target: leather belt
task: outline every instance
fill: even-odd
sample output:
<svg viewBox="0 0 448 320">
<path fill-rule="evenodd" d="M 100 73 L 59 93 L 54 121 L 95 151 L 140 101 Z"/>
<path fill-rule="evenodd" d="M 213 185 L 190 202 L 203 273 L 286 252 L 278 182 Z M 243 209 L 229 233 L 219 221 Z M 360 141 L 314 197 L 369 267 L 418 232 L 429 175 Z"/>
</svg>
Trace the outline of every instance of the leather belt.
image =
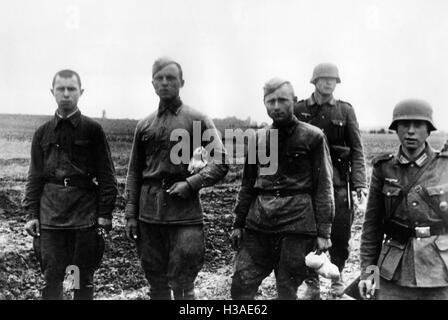
<svg viewBox="0 0 448 320">
<path fill-rule="evenodd" d="M 160 186 L 162 190 L 166 190 L 170 188 L 175 182 L 184 181 L 185 181 L 185 178 L 164 178 L 160 179 L 150 178 L 144 178 L 142 184 L 146 185 L 144 184 L 155 186 Z"/>
<path fill-rule="evenodd" d="M 263 195 L 279 197 L 284 197 L 302 194 L 309 194 L 309 192 L 297 190 L 283 189 L 279 189 L 271 190 L 273 189 L 268 190 L 264 189 L 257 189 L 258 195 Z"/>
<path fill-rule="evenodd" d="M 389 237 L 394 239 L 400 242 L 406 242 L 410 238 L 425 238 L 436 235 L 448 234 L 448 229 L 444 223 L 439 223 L 427 226 L 420 226 L 412 228 L 408 226 L 398 222 L 391 220 L 385 225 L 385 234 Z"/>
<path fill-rule="evenodd" d="M 92 179 L 88 177 L 84 176 L 70 176 L 72 177 L 59 178 L 61 179 L 54 178 L 50 178 L 46 179 L 46 183 L 50 183 L 55 184 L 62 185 L 66 187 L 69 186 L 73 186 L 81 188 L 92 189 L 94 189 L 96 186 Z"/>
</svg>

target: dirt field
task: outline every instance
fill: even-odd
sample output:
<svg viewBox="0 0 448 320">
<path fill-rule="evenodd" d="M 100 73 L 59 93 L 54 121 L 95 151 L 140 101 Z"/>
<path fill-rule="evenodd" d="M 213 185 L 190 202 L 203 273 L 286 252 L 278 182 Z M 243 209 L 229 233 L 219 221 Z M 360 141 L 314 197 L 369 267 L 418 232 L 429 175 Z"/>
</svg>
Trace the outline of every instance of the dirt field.
<svg viewBox="0 0 448 320">
<path fill-rule="evenodd" d="M 37 261 L 32 250 L 32 240 L 23 229 L 26 219 L 21 210 L 20 205 L 23 194 L 29 162 L 29 154 L 32 134 L 35 128 L 48 117 L 21 116 L 23 118 L 0 116 L 0 299 L 37 299 L 39 295 L 39 287 L 43 284 Z M 119 196 L 114 214 L 114 228 L 107 241 L 107 247 L 101 268 L 96 272 L 96 299 L 147 299 L 147 284 L 137 259 L 134 245 L 124 238 L 123 213 L 125 204 L 123 197 L 126 170 L 135 122 L 131 120 L 112 121 L 108 120 L 102 123 L 108 135 L 119 182 Z M 242 166 L 233 164 L 225 180 L 217 186 L 200 191 L 204 210 L 206 234 L 206 264 L 196 281 L 197 295 L 199 299 L 230 299 L 229 292 L 234 254 L 230 248 L 229 239 L 233 217 L 232 212 L 239 186 Z M 368 164 L 374 156 L 384 152 L 393 152 L 399 143 L 394 135 L 373 135 L 365 134 L 363 138 Z M 357 211 L 355 221 L 352 229 L 351 254 L 344 273 L 344 279 L 347 284 L 357 276 L 359 263 L 359 239 L 363 214 Z M 272 275 L 264 281 L 257 298 L 262 299 L 275 299 L 275 281 Z M 430 140 L 434 148 L 440 148 L 446 140 L 447 135 L 431 136 Z M 323 280 L 324 289 L 324 299 L 329 285 L 328 281 Z M 68 278 L 66 282 L 66 294 L 70 295 Z M 370 176 L 370 165 L 368 171 Z"/>
</svg>

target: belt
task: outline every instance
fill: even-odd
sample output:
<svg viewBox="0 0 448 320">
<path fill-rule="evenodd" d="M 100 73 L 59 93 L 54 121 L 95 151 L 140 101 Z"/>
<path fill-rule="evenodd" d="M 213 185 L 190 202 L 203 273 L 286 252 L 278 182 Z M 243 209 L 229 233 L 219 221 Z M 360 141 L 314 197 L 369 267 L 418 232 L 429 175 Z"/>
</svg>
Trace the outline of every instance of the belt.
<svg viewBox="0 0 448 320">
<path fill-rule="evenodd" d="M 66 187 L 69 186 L 73 186 L 81 188 L 92 189 L 96 188 L 96 184 L 91 180 L 93 179 L 85 176 L 70 176 L 72 177 L 67 177 L 59 179 L 55 178 L 50 178 L 46 179 L 46 183 L 50 183 L 55 184 L 62 185 Z"/>
<path fill-rule="evenodd" d="M 263 195 L 279 197 L 284 197 L 302 194 L 309 194 L 309 192 L 296 190 L 284 189 L 267 190 L 265 189 L 257 189 L 258 195 Z"/>
<path fill-rule="evenodd" d="M 431 236 L 438 235 L 447 234 L 448 230 L 447 226 L 443 223 L 439 223 L 428 226 L 420 226 L 412 228 L 398 222 L 391 220 L 385 224 L 385 234 L 389 237 L 402 242 L 406 241 L 410 238 L 426 238 Z"/>
<path fill-rule="evenodd" d="M 185 181 L 185 178 L 164 178 L 160 179 L 152 178 L 144 178 L 142 184 L 146 185 L 159 186 L 160 186 L 162 190 L 166 190 L 170 188 L 175 182 L 184 181 Z"/>
</svg>

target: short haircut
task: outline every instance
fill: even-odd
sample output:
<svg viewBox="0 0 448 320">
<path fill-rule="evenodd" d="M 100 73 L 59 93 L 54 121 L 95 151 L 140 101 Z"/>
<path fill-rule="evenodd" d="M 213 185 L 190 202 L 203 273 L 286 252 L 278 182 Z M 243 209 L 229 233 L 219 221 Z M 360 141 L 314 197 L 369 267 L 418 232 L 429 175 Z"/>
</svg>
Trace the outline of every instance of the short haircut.
<svg viewBox="0 0 448 320">
<path fill-rule="evenodd" d="M 179 74 L 180 80 L 183 80 L 183 73 L 182 68 L 180 64 L 174 60 L 168 57 L 160 57 L 162 58 L 158 58 L 154 63 L 152 67 L 152 76 L 154 79 L 154 75 L 161 70 L 167 66 L 171 64 L 172 64 L 176 65 L 179 71 Z"/>
<path fill-rule="evenodd" d="M 52 87 L 54 87 L 57 76 L 67 79 L 67 78 L 71 78 L 74 76 L 76 77 L 80 90 L 81 88 L 81 81 L 80 77 L 78 73 L 72 70 L 66 69 L 65 69 L 58 72 L 54 75 L 52 83 Z"/>
</svg>

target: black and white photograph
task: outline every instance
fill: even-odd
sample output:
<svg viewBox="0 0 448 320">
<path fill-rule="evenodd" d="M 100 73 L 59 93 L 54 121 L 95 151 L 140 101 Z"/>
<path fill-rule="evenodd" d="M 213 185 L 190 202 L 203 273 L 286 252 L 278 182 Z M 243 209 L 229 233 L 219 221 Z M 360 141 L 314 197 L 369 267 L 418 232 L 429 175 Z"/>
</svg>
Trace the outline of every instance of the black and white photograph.
<svg viewBox="0 0 448 320">
<path fill-rule="evenodd" d="M 183 300 L 171 310 L 181 318 L 241 316 L 256 318 L 272 315 L 270 300 L 294 300 L 297 307 L 309 300 L 342 300 L 448 300 L 448 107 L 448 59 L 448 1 L 438 0 L 337 0 L 188 0 L 145 1 L 141 0 L 19 0 L 0 3 L 0 300 Z M 222 304 L 207 304 L 211 299 Z"/>
</svg>

